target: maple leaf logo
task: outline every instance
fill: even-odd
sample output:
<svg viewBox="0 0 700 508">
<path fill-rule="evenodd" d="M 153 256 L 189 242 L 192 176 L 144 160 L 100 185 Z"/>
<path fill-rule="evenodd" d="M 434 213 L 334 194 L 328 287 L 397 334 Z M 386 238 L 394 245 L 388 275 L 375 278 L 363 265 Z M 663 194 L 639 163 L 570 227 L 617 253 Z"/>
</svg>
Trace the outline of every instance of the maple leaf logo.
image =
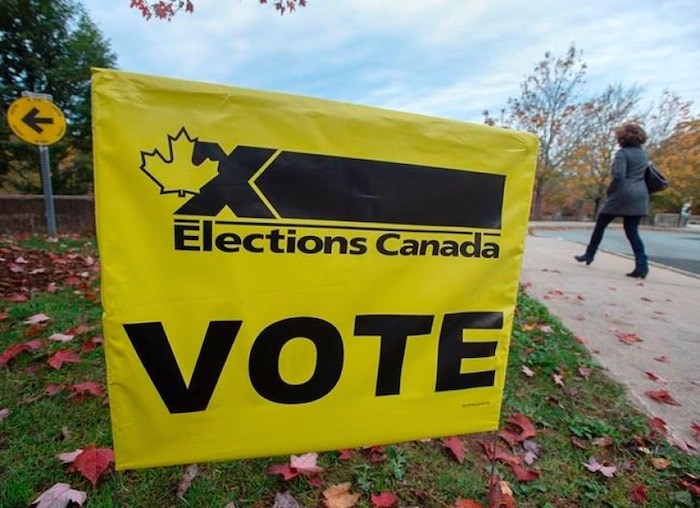
<svg viewBox="0 0 700 508">
<path fill-rule="evenodd" d="M 161 194 L 176 194 L 180 197 L 184 197 L 188 194 L 195 195 L 199 194 L 199 189 L 207 182 L 217 175 L 217 164 L 208 160 L 195 165 L 192 161 L 193 150 L 198 138 L 192 138 L 184 127 L 174 136 L 168 134 L 168 149 L 165 155 L 155 148 L 152 152 L 141 152 L 141 164 L 140 169 L 153 181 L 159 186 Z"/>
</svg>

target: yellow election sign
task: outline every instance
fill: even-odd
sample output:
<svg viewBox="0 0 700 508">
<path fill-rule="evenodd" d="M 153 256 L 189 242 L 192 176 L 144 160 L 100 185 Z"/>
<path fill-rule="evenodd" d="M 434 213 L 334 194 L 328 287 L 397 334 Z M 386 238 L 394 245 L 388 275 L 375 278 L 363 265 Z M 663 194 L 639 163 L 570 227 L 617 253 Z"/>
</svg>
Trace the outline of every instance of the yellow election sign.
<svg viewBox="0 0 700 508">
<path fill-rule="evenodd" d="M 102 70 L 94 72 L 92 95 L 95 148 L 97 222 L 101 260 L 108 383 L 117 469 L 319 451 L 497 429 L 529 210 L 537 150 L 536 137 L 525 133 L 329 101 Z"/>
<path fill-rule="evenodd" d="M 66 131 L 66 121 L 61 109 L 48 99 L 36 97 L 22 97 L 12 102 L 7 112 L 7 121 L 14 134 L 24 141 L 36 145 L 51 145 L 62 139 Z"/>
</svg>

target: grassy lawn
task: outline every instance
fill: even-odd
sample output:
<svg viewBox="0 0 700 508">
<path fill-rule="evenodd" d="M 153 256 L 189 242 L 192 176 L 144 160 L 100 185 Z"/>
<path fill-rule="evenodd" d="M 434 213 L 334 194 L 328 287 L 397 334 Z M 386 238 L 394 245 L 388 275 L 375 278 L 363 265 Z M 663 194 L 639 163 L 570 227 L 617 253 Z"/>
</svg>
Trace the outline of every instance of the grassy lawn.
<svg viewBox="0 0 700 508">
<path fill-rule="evenodd" d="M 60 481 L 88 494 L 85 506 L 164 507 L 172 506 L 223 507 L 232 502 L 238 507 L 273 507 L 276 494 L 288 491 L 302 507 L 323 506 L 323 490 L 335 484 L 352 481 L 352 491 L 361 495 L 356 507 L 372 506 L 371 496 L 387 490 L 401 498 L 397 506 L 450 507 L 459 499 L 473 499 L 488 507 L 488 488 L 491 463 L 483 449 L 495 442 L 492 435 L 459 436 L 467 454 L 460 465 L 439 440 L 388 445 L 382 450 L 354 450 L 348 460 L 342 460 L 338 452 L 319 453 L 318 465 L 324 468 L 320 486 L 313 486 L 302 476 L 287 482 L 267 472 L 268 466 L 289 462 L 289 456 L 200 465 L 191 486 L 181 498 L 176 495 L 186 466 L 104 474 L 96 486 L 60 462 L 55 455 L 91 445 L 112 447 L 107 396 L 75 395 L 70 386 L 92 380 L 105 387 L 103 349 L 93 338 L 101 336 L 96 257 L 93 241 L 69 238 L 51 244 L 35 237 L 18 241 L 0 241 L 0 355 L 13 345 L 41 339 L 40 346 L 21 352 L 0 369 L 0 410 L 10 409 L 0 421 L 0 508 L 26 507 L 42 492 Z M 698 506 L 691 490 L 699 485 L 700 461 L 667 444 L 661 432 L 652 432 L 647 418 L 628 405 L 623 389 L 596 367 L 584 347 L 540 304 L 522 292 L 519 298 L 503 407 L 502 428 L 511 428 L 506 420 L 519 413 L 533 422 L 537 435 L 512 446 L 500 437 L 497 443 L 508 455 L 495 466 L 500 479 L 508 483 L 518 507 L 623 507 L 640 505 L 645 497 L 650 507 Z M 79 355 L 79 363 L 67 363 L 57 370 L 46 363 L 57 350 L 70 350 Z M 518 481 L 507 461 L 516 456 L 524 469 L 540 476 L 529 481 Z M 611 478 L 583 466 L 592 458 L 614 470 Z M 51 318 L 45 324 L 31 325 L 23 322 L 39 312 Z M 66 342 L 47 340 L 52 334 L 72 334 L 75 338 Z"/>
</svg>

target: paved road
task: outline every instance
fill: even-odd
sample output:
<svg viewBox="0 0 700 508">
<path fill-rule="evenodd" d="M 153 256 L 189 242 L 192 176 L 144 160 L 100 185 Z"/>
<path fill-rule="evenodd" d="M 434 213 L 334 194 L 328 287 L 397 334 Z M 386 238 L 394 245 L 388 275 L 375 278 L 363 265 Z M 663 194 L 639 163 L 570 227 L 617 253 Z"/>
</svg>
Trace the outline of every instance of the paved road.
<svg viewBox="0 0 700 508">
<path fill-rule="evenodd" d="M 692 227 L 685 230 L 664 231 L 654 230 L 644 230 L 640 233 L 651 261 L 682 270 L 700 275 L 700 228 Z M 606 251 L 632 256 L 632 251 L 622 229 L 618 228 L 607 228 L 600 248 Z M 563 239 L 577 242 L 585 245 L 589 240 L 591 229 L 573 229 L 557 230 L 537 229 L 536 234 L 543 237 Z M 585 252 L 583 246 L 579 253 Z"/>
</svg>

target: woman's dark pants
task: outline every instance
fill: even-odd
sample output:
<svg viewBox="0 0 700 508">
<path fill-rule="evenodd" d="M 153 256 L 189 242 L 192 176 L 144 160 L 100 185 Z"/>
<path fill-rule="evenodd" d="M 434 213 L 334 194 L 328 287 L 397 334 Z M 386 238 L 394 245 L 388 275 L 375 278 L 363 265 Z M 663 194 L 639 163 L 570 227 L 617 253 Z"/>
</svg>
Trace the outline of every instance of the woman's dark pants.
<svg viewBox="0 0 700 508">
<path fill-rule="evenodd" d="M 644 246 L 638 232 L 639 226 L 642 216 L 623 216 L 624 231 L 635 255 L 635 271 L 644 273 L 648 272 L 648 262 Z M 602 240 L 605 229 L 616 216 L 610 214 L 600 213 L 597 218 L 595 226 L 585 254 L 586 258 L 592 261 Z"/>
</svg>

